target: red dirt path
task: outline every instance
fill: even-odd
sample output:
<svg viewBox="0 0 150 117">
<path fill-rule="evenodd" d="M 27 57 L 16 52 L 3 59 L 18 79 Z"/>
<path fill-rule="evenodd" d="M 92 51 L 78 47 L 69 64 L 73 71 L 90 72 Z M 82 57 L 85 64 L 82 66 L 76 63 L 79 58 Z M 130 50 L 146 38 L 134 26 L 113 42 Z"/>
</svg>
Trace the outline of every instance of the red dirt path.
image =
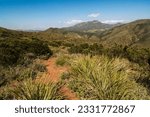
<svg viewBox="0 0 150 117">
<path fill-rule="evenodd" d="M 50 77 L 45 77 L 48 79 L 44 79 L 47 81 L 45 82 L 50 82 L 50 81 L 54 82 L 58 82 L 60 79 L 61 74 L 64 72 L 68 71 L 69 69 L 68 68 L 63 66 L 64 67 L 58 66 L 56 64 L 56 58 L 50 58 L 49 60 L 45 61 L 44 62 L 45 66 L 46 65 L 48 71 L 46 72 L 49 74 L 46 74 Z M 75 93 L 70 89 L 66 86 L 63 86 L 60 91 L 61 91 L 61 93 L 65 96 L 67 100 L 78 100 L 78 99 Z"/>
</svg>

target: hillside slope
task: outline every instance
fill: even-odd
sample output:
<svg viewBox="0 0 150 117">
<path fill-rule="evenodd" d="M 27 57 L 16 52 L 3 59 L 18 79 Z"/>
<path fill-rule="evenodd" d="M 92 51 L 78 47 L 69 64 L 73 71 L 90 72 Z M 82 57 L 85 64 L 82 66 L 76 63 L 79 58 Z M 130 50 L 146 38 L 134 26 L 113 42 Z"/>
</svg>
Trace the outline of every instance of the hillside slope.
<svg viewBox="0 0 150 117">
<path fill-rule="evenodd" d="M 101 37 L 100 37 L 103 41 L 104 39 L 104 44 L 108 45 L 112 45 L 116 43 L 116 44 L 127 45 L 138 45 L 145 46 L 145 43 L 147 47 L 150 47 L 150 19 L 146 19 L 144 20 L 138 20 L 130 23 L 115 27 L 107 31 L 101 33 Z"/>
<path fill-rule="evenodd" d="M 95 21 L 80 23 L 72 27 L 64 28 L 61 29 L 57 28 L 50 28 L 44 31 L 36 32 L 26 32 L 20 31 L 10 30 L 3 28 L 0 27 L 0 39 L 5 39 L 9 38 L 13 39 L 30 38 L 35 38 L 46 41 L 50 41 L 57 40 L 73 42 L 80 42 L 78 43 L 85 42 L 98 42 L 102 43 L 107 46 L 111 46 L 115 44 L 122 45 L 126 45 L 130 46 L 130 45 L 134 46 L 137 45 L 143 47 L 150 47 L 150 19 L 144 19 L 142 20 L 138 20 L 130 23 L 124 24 L 118 24 L 114 25 L 104 24 L 98 21 Z"/>
</svg>

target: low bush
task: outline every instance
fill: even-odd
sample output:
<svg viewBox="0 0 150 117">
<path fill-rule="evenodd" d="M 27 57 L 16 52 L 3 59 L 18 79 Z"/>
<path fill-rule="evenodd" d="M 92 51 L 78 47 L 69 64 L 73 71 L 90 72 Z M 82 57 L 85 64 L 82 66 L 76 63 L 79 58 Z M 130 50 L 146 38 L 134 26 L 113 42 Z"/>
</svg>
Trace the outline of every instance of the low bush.
<svg viewBox="0 0 150 117">
<path fill-rule="evenodd" d="M 8 39 L 4 40 L 0 40 L 0 65 L 8 66 L 11 65 L 18 63 L 17 62 L 20 58 L 24 58 L 24 55 L 28 53 L 32 53 L 36 56 L 40 56 L 45 55 L 50 57 L 52 55 L 52 51 L 48 48 L 48 45 L 43 42 L 39 40 L 25 40 L 21 39 L 19 40 L 11 39 Z"/>
<path fill-rule="evenodd" d="M 98 54 L 102 54 L 103 46 L 100 44 L 95 43 L 90 45 L 91 44 L 85 43 L 81 44 L 72 46 L 68 49 L 69 53 L 73 54 L 77 53 L 86 54 L 90 54 L 94 55 Z"/>
<path fill-rule="evenodd" d="M 50 44 L 48 45 L 55 47 L 60 47 L 62 45 L 62 41 L 52 41 L 48 43 Z"/>
<path fill-rule="evenodd" d="M 149 61 L 148 61 L 150 57 L 150 50 L 145 48 L 139 48 L 135 47 L 133 48 L 129 48 L 127 49 L 127 53 L 126 57 L 131 61 L 138 63 L 141 65 L 144 65 L 149 64 Z"/>
<path fill-rule="evenodd" d="M 146 48 L 132 47 L 125 46 L 119 45 L 116 44 L 115 46 L 108 48 L 104 48 L 103 45 L 96 43 L 89 45 L 86 43 L 82 43 L 84 44 L 76 45 L 72 46 L 68 49 L 69 53 L 73 54 L 77 54 L 78 53 L 88 55 L 86 54 L 97 55 L 105 55 L 111 58 L 117 57 L 126 58 L 132 62 L 138 63 L 139 64 L 143 66 L 149 64 L 150 64 L 150 49 Z"/>
<path fill-rule="evenodd" d="M 68 65 L 69 64 L 69 60 L 70 60 L 69 56 L 63 55 L 59 55 L 56 61 L 56 65 L 65 66 L 63 65 Z"/>
<path fill-rule="evenodd" d="M 64 66 L 66 63 L 66 62 L 65 58 L 58 58 L 56 61 L 56 65 Z"/>
<path fill-rule="evenodd" d="M 35 79 L 38 73 L 45 72 L 47 70 L 46 67 L 37 60 L 32 61 L 30 64 L 23 65 L 19 65 L 11 67 L 5 67 L 1 66 L 0 69 L 1 73 L 0 71 L 0 87 L 3 86 L 7 85 L 5 84 L 10 84 L 11 82 L 15 80 L 19 81 L 23 81 L 22 80 L 30 78 Z"/>
<path fill-rule="evenodd" d="M 63 74 L 62 72 L 61 79 L 64 80 L 69 79 L 71 75 L 72 74 L 68 72 L 64 72 Z"/>
</svg>

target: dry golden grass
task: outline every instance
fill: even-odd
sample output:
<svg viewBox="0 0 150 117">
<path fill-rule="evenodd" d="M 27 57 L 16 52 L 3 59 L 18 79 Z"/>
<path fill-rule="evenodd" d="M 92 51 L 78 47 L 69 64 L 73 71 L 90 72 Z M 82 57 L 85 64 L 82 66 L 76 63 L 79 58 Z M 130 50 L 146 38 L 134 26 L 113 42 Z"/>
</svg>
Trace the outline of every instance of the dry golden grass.
<svg viewBox="0 0 150 117">
<path fill-rule="evenodd" d="M 76 92 L 77 92 L 81 99 L 91 99 L 110 100 L 122 100 L 141 99 L 147 99 L 147 89 L 138 84 L 133 80 L 130 79 L 130 75 L 127 71 L 130 69 L 129 64 L 130 64 L 127 60 L 118 58 L 115 58 L 111 59 L 105 56 L 96 56 L 92 57 L 88 56 L 80 56 L 71 62 L 72 74 L 72 79 L 70 82 L 70 87 Z"/>
<path fill-rule="evenodd" d="M 59 91 L 62 85 L 59 81 L 58 83 L 48 82 L 46 83 L 41 80 L 42 81 L 34 81 L 31 79 L 27 79 L 29 80 L 26 80 L 19 84 L 13 89 L 11 90 L 13 94 L 15 99 L 28 100 L 50 100 L 61 99 L 64 97 L 58 93 L 60 92 Z"/>
</svg>

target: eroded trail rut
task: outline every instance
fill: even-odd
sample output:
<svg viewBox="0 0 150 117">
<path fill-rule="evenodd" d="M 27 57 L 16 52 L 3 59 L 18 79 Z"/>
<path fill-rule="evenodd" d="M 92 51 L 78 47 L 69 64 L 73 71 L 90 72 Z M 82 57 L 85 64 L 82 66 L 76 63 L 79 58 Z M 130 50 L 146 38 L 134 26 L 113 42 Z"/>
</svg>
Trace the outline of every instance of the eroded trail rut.
<svg viewBox="0 0 150 117">
<path fill-rule="evenodd" d="M 47 72 L 48 77 L 45 78 L 46 82 L 50 82 L 50 81 L 54 82 L 58 82 L 60 81 L 60 77 L 62 73 L 68 71 L 68 68 L 66 67 L 57 66 L 56 63 L 56 58 L 50 58 L 49 60 L 45 61 L 44 62 L 45 66 L 46 65 L 48 71 Z M 61 93 L 65 96 L 67 100 L 78 100 L 78 99 L 75 93 L 70 89 L 66 86 L 63 86 L 60 91 L 61 91 Z"/>
</svg>

